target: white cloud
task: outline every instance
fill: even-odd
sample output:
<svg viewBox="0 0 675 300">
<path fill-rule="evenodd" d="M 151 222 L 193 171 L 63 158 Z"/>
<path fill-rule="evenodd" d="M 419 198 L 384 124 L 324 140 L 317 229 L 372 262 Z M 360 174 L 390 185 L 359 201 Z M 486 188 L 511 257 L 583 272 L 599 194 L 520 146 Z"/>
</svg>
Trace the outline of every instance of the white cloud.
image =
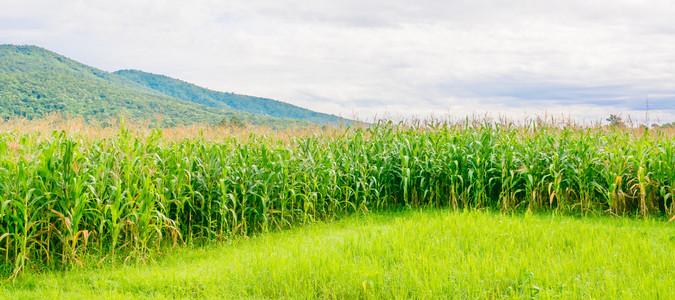
<svg viewBox="0 0 675 300">
<path fill-rule="evenodd" d="M 435 114 L 463 115 L 485 110 L 497 114 L 556 111 L 582 118 L 600 118 L 610 113 L 641 114 L 640 106 L 646 93 L 662 99 L 653 108 L 669 119 L 674 115 L 668 101 L 675 99 L 675 30 L 673 1 L 480 1 L 211 1 L 21 1 L 9 0 L 0 12 L 0 39 L 9 43 L 37 44 L 83 62 L 110 71 L 123 68 L 134 68 L 179 78 L 214 89 L 274 98 L 319 111 L 369 119 L 377 115 L 401 116 Z"/>
</svg>

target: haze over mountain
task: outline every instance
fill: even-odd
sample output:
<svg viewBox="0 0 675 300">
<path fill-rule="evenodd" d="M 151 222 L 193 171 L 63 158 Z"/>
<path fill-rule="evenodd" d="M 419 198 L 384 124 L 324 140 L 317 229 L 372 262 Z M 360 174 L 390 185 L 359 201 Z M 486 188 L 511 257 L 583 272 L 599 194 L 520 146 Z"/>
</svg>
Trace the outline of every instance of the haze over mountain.
<svg viewBox="0 0 675 300">
<path fill-rule="evenodd" d="M 314 112 L 275 100 L 213 91 L 175 79 L 143 72 L 126 70 L 112 73 L 88 66 L 42 48 L 33 46 L 0 45 L 0 117 L 5 119 L 15 116 L 22 116 L 30 119 L 42 117 L 46 114 L 57 111 L 66 116 L 73 117 L 81 116 L 88 121 L 108 122 L 124 116 L 134 121 L 160 120 L 165 125 L 188 124 L 198 122 L 216 124 L 224 120 L 235 119 L 254 124 L 268 124 L 274 127 L 285 127 L 291 125 L 300 125 L 312 122 L 319 124 L 329 124 L 348 123 L 348 120 L 331 115 Z"/>
<path fill-rule="evenodd" d="M 347 120 L 336 116 L 324 114 L 288 104 L 280 101 L 264 98 L 209 90 L 181 80 L 136 70 L 121 70 L 113 73 L 154 90 L 162 94 L 177 98 L 212 107 L 238 110 L 259 115 L 281 118 L 287 118 L 307 120 L 312 122 L 321 124 L 330 123 L 343 123 Z"/>
</svg>

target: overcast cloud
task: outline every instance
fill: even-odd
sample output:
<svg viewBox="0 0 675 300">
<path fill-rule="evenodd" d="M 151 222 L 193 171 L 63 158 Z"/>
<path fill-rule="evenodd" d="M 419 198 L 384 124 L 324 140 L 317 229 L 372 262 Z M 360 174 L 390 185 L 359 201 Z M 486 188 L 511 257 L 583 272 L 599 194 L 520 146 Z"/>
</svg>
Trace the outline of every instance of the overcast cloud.
<svg viewBox="0 0 675 300">
<path fill-rule="evenodd" d="M 650 100 L 650 117 L 665 122 L 675 122 L 675 1 L 534 1 L 316 1 L 151 1 L 129 0 L 105 1 L 60 1 L 0 0 L 0 43 L 38 45 L 90 65 L 109 71 L 131 68 L 178 78 L 216 90 L 273 98 L 318 111 L 371 120 L 375 117 L 448 116 L 460 118 L 468 114 L 485 113 L 515 117 L 538 113 L 566 114 L 578 119 L 598 120 L 614 113 L 644 119 L 646 95 Z"/>
</svg>

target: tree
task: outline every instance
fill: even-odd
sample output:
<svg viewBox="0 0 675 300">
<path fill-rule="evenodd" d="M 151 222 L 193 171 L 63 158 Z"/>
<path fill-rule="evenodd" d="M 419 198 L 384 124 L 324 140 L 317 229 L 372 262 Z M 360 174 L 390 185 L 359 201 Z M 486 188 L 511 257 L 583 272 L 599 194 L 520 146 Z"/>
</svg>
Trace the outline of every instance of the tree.
<svg viewBox="0 0 675 300">
<path fill-rule="evenodd" d="M 625 125 L 622 119 L 619 115 L 611 114 L 610 115 L 606 120 L 607 121 L 611 124 L 608 125 L 615 127 L 624 127 Z"/>
<path fill-rule="evenodd" d="M 246 127 L 246 123 L 241 119 L 237 116 L 235 115 L 228 118 L 230 119 L 226 118 L 220 121 L 219 125 L 221 126 L 235 128 L 244 128 Z"/>
</svg>

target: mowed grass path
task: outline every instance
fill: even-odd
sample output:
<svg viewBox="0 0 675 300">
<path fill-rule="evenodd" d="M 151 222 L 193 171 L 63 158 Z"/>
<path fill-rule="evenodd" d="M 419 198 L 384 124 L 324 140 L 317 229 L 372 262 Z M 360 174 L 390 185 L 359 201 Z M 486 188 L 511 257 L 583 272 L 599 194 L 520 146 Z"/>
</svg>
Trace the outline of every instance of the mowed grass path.
<svg viewBox="0 0 675 300">
<path fill-rule="evenodd" d="M 110 298 L 312 298 L 499 298 L 503 297 L 645 299 L 675 299 L 675 227 L 663 221 L 602 218 L 576 218 L 551 215 L 504 215 L 490 212 L 472 211 L 425 210 L 353 216 L 333 223 L 321 223 L 234 241 L 225 245 L 176 250 L 154 263 L 48 273 L 40 275 L 22 275 L 13 283 L 0 284 L 0 298 L 21 298 L 66 299 L 99 297 Z"/>
</svg>

